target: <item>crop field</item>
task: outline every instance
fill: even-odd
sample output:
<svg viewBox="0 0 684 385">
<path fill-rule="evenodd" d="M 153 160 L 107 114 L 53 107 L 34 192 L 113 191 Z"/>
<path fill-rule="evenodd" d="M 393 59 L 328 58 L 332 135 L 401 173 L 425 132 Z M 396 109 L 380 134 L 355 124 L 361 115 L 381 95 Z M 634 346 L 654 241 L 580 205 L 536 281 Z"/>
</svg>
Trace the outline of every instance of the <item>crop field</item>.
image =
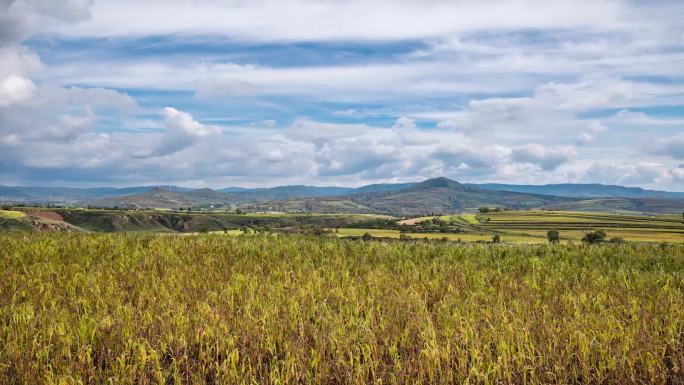
<svg viewBox="0 0 684 385">
<path fill-rule="evenodd" d="M 496 384 L 684 384 L 684 246 L 675 244 L 567 245 L 498 245 L 351 241 L 332 237 L 188 235 L 17 233 L 0 235 L 0 384 Z"/>
<path fill-rule="evenodd" d="M 477 228 L 501 233 L 504 238 L 506 234 L 521 235 L 528 235 L 532 237 L 545 237 L 548 230 L 555 229 L 559 231 L 562 239 L 577 241 L 588 231 L 597 230 L 604 230 L 611 237 L 618 237 L 630 241 L 655 242 L 684 242 L 684 220 L 681 216 L 677 217 L 669 216 L 646 216 L 574 212 L 532 211 L 505 211 L 477 215 Z"/>
<path fill-rule="evenodd" d="M 610 238 L 618 238 L 627 241 L 684 243 L 684 217 L 671 215 L 649 216 L 559 211 L 503 211 L 489 213 L 444 215 L 437 217 L 425 217 L 413 218 L 397 222 L 399 225 L 403 225 L 402 232 L 396 229 L 384 229 L 340 228 L 336 230 L 339 237 L 357 237 L 367 233 L 374 237 L 385 238 L 399 238 L 402 234 L 409 238 L 447 239 L 451 241 L 460 240 L 464 242 L 483 241 L 490 241 L 494 235 L 498 234 L 502 242 L 515 243 L 544 243 L 547 239 L 547 231 L 554 229 L 559 231 L 561 242 L 579 242 L 588 231 L 604 230 Z M 429 232 L 411 231 L 419 228 L 421 224 L 432 222 L 436 220 L 457 226 L 456 230 L 461 232 L 437 231 Z"/>
<path fill-rule="evenodd" d="M 450 241 L 474 242 L 479 241 L 491 241 L 493 235 L 487 234 L 463 233 L 410 233 L 412 232 L 402 233 L 397 230 L 375 229 L 351 228 L 339 228 L 336 234 L 339 237 L 360 237 L 367 233 L 373 237 L 382 238 L 394 238 L 398 239 L 402 234 L 409 238 L 416 239 L 442 239 L 446 238 Z M 536 240 L 524 235 L 518 236 L 513 235 L 506 239 L 510 241 L 514 241 L 535 243 Z M 538 239 L 537 242 L 544 242 L 544 239 Z"/>
<path fill-rule="evenodd" d="M 588 231 L 604 230 L 610 238 L 620 238 L 626 241 L 645 242 L 684 242 L 684 218 L 680 215 L 665 215 L 651 216 L 560 211 L 531 211 L 505 211 L 474 214 L 459 214 L 417 218 L 403 221 L 398 224 L 414 226 L 436 220 L 460 227 L 461 233 L 440 233 L 428 234 L 428 237 L 435 237 L 439 234 L 451 240 L 460 239 L 464 241 L 490 239 L 494 234 L 498 234 L 503 242 L 538 243 L 546 239 L 548 231 L 553 229 L 559 231 L 562 242 L 579 242 Z M 410 237 L 422 237 L 422 233 L 415 235 L 404 229 Z M 358 235 L 358 229 L 350 229 L 349 235 Z M 390 237 L 399 237 L 399 232 L 386 235 Z M 347 234 L 346 230 L 340 229 L 340 234 Z M 371 235 L 375 236 L 373 232 L 369 231 Z"/>
</svg>

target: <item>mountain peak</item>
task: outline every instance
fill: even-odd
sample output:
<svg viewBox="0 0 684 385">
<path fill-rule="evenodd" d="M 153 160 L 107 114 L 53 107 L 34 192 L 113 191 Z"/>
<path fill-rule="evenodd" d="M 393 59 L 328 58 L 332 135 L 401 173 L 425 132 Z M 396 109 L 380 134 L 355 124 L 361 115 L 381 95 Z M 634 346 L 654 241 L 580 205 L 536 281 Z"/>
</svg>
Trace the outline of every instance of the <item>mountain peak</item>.
<svg viewBox="0 0 684 385">
<path fill-rule="evenodd" d="M 458 182 L 445 177 L 438 177 L 434 178 L 428 179 L 418 184 L 416 188 L 422 189 L 437 188 L 462 189 L 464 187 Z"/>
</svg>

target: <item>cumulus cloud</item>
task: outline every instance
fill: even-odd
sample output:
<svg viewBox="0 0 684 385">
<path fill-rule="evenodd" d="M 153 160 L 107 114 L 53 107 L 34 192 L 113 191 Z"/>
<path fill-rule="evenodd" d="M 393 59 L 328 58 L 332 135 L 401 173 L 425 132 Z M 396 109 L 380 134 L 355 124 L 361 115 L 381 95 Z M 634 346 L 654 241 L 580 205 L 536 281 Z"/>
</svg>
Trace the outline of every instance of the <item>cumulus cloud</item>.
<svg viewBox="0 0 684 385">
<path fill-rule="evenodd" d="M 294 139 L 301 140 L 310 141 L 320 145 L 335 139 L 358 137 L 372 129 L 364 124 L 340 124 L 320 122 L 307 119 L 296 119 L 287 131 L 287 136 Z"/>
<path fill-rule="evenodd" d="M 561 165 L 568 162 L 576 153 L 575 149 L 570 146 L 559 146 L 547 147 L 533 143 L 526 145 L 517 147 L 512 150 L 511 159 L 516 162 L 533 164 L 539 166 L 544 170 L 549 171 L 556 169 Z"/>
<path fill-rule="evenodd" d="M 87 89 L 76 87 L 69 87 L 40 86 L 31 88 L 31 94 L 19 101 L 15 98 L 12 105 L 3 109 L 0 104 L 0 135 L 10 136 L 21 142 L 72 141 L 78 136 L 90 133 L 96 125 L 98 112 L 107 113 L 114 117 L 125 116 L 139 111 L 139 106 L 130 96 L 114 91 L 95 88 Z"/>
<path fill-rule="evenodd" d="M 579 135 L 577 141 L 581 145 L 585 145 L 591 143 L 595 140 L 597 135 L 608 130 L 608 127 L 604 124 L 598 121 L 591 121 L 587 123 L 587 129 Z"/>
<path fill-rule="evenodd" d="M 219 127 L 200 123 L 194 119 L 190 114 L 175 109 L 171 107 L 165 107 L 161 112 L 161 116 L 163 117 L 166 130 L 159 144 L 154 150 L 153 155 L 160 156 L 168 155 L 177 152 L 193 145 L 201 139 L 214 135 L 218 135 L 221 131 Z"/>
<path fill-rule="evenodd" d="M 161 175 L 178 182 L 220 184 L 230 180 L 254 184 L 297 183 L 354 183 L 420 179 L 437 164 L 447 176 L 460 180 L 529 183 L 587 180 L 683 187 L 680 164 L 684 142 L 678 130 L 684 120 L 676 110 L 670 117 L 657 116 L 658 107 L 684 104 L 684 75 L 680 37 L 682 4 L 667 1 L 654 7 L 627 0 L 605 2 L 489 1 L 290 1 L 287 6 L 268 0 L 243 3 L 208 1 L 199 6 L 188 1 L 79 0 L 0 0 L 0 178 L 15 181 L 115 181 L 127 185 Z M 115 89 L 135 89 L 135 98 Z M 152 13 L 165 23 L 149 22 Z"/>
<path fill-rule="evenodd" d="M 679 134 L 663 139 L 657 140 L 651 147 L 651 153 L 658 155 L 662 155 L 670 157 L 675 159 L 680 160 L 684 159 L 684 134 Z"/>
<path fill-rule="evenodd" d="M 69 22 L 73 22 L 83 20 L 89 17 L 89 8 L 92 2 L 91 0 L 64 0 L 60 1 L 40 0 L 0 0 L 0 45 L 18 43 L 30 36 L 32 34 L 50 24 L 52 20 L 60 20 Z"/>
<path fill-rule="evenodd" d="M 684 167 L 679 166 L 681 167 L 670 169 L 670 174 L 675 181 L 680 183 L 684 182 Z"/>
<path fill-rule="evenodd" d="M 0 81 L 0 107 L 7 107 L 27 99 L 31 97 L 35 91 L 36 87 L 34 83 L 29 79 L 18 76 L 10 76 Z"/>
<path fill-rule="evenodd" d="M 663 164 L 655 163 L 622 164 L 610 163 L 595 163 L 585 171 L 584 179 L 596 183 L 613 184 L 640 185 L 657 183 L 669 179 L 669 174 L 667 169 Z"/>
</svg>

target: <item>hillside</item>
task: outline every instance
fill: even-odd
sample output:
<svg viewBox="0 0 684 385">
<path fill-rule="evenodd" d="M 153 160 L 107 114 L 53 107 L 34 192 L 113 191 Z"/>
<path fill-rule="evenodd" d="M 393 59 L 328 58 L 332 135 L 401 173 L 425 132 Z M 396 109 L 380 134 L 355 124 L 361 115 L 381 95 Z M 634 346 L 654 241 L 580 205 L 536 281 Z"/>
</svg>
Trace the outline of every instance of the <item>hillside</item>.
<svg viewBox="0 0 684 385">
<path fill-rule="evenodd" d="M 269 188 L 243 189 L 233 188 L 222 189 L 218 191 L 233 193 L 242 203 L 259 202 L 264 202 L 276 200 L 282 200 L 294 198 L 302 198 L 321 197 L 345 195 L 355 191 L 355 188 L 339 187 L 322 187 L 312 186 L 295 185 L 291 186 L 281 186 Z"/>
<path fill-rule="evenodd" d="M 475 211 L 480 207 L 505 207 L 517 209 L 539 207 L 551 204 L 558 204 L 572 199 L 534 194 L 491 191 L 465 186 L 455 181 L 443 177 L 430 179 L 406 189 L 391 192 L 354 194 L 349 197 L 352 201 L 368 207 L 375 212 L 408 214 L 443 213 Z"/>
<path fill-rule="evenodd" d="M 310 227 L 325 228 L 343 227 L 357 223 L 384 217 L 369 215 L 258 215 L 242 215 L 222 213 L 186 213 L 157 211 L 78 209 L 51 209 L 17 208 L 22 210 L 0 210 L 0 232 L 28 231 L 33 232 L 101 232 L 188 233 L 210 231 L 238 230 L 246 226 L 253 228 L 267 228 L 284 232 Z"/>
<path fill-rule="evenodd" d="M 20 203 L 66 204 L 74 204 L 79 202 L 117 196 L 122 196 L 143 193 L 154 189 L 154 186 L 138 186 L 122 188 L 105 187 L 87 188 L 51 187 L 31 186 L 0 186 L 0 201 Z M 171 189 L 174 191 L 190 191 L 191 189 L 173 186 L 162 186 L 163 189 Z"/>
<path fill-rule="evenodd" d="M 449 179 L 441 177 L 427 180 L 417 184 L 407 184 L 404 188 L 386 191 L 358 192 L 337 197 L 327 197 L 283 200 L 243 206 L 246 210 L 259 211 L 309 212 L 336 213 L 369 213 L 399 215 L 418 215 L 436 213 L 475 212 L 481 207 L 498 207 L 514 209 L 542 208 L 547 209 L 607 212 L 677 213 L 684 211 L 684 199 L 642 198 L 606 198 L 584 199 L 576 197 L 547 195 L 509 191 L 500 191 L 484 189 L 470 185 L 465 185 Z"/>
<path fill-rule="evenodd" d="M 53 212 L 36 211 L 34 210 L 25 212 L 21 211 L 7 210 L 0 210 L 0 232 L 13 232 L 17 231 L 40 232 L 83 232 L 84 230 L 78 227 L 64 221 L 60 214 Z"/>
<path fill-rule="evenodd" d="M 482 189 L 496 191 L 507 191 L 548 195 L 568 197 L 585 198 L 647 198 L 670 199 L 684 199 L 684 192 L 673 192 L 652 190 L 648 190 L 636 187 L 628 187 L 612 185 L 592 184 L 563 184 L 529 185 L 497 184 L 468 184 L 470 186 Z"/>
<path fill-rule="evenodd" d="M 481 206 L 503 207 L 516 209 L 537 208 L 606 212 L 676 213 L 684 210 L 684 193 L 647 190 L 627 187 L 590 184 L 566 184 L 535 186 L 531 185 L 475 184 L 464 184 L 442 177 L 417 183 L 377 184 L 356 188 L 303 186 L 287 186 L 251 189 L 229 188 L 219 191 L 206 188 L 195 190 L 172 187 L 165 188 L 135 187 L 124 189 L 112 189 L 106 188 L 88 189 L 30 188 L 0 188 L 0 200 L 12 201 L 8 196 L 20 196 L 19 202 L 34 202 L 45 204 L 54 199 L 69 205 L 102 207 L 175 209 L 186 208 L 223 208 L 232 209 L 239 206 L 248 211 L 269 212 L 293 212 L 405 214 L 412 215 L 436 212 L 445 213 L 475 211 Z M 77 199 L 78 196 L 95 196 L 97 198 Z M 99 197 L 106 193 L 115 194 L 107 197 Z"/>
<path fill-rule="evenodd" d="M 209 189 L 203 189 L 185 192 L 175 191 L 170 191 L 159 188 L 154 188 L 151 190 L 137 194 L 107 198 L 85 202 L 88 205 L 100 207 L 141 208 L 176 209 L 190 207 L 197 208 L 201 207 L 224 206 L 228 206 L 237 202 L 239 200 L 233 195 Z"/>
<path fill-rule="evenodd" d="M 142 207 L 177 207 L 174 202 L 185 205 L 195 203 L 195 197 L 182 195 L 167 195 L 155 204 L 158 198 L 150 197 L 149 193 L 157 196 L 163 192 L 180 193 L 188 193 L 196 190 L 175 186 L 162 186 L 158 188 L 151 186 L 138 186 L 122 188 L 103 187 L 91 188 L 0 186 L 0 202 L 70 205 L 98 204 L 103 206 Z M 250 204 L 289 200 L 298 200 L 308 198 L 336 198 L 356 194 L 394 192 L 415 188 L 419 183 L 386 183 L 384 184 L 372 184 L 359 187 L 314 186 L 294 185 L 260 188 L 230 187 L 211 191 L 218 193 L 207 199 L 202 199 L 196 204 Z M 469 183 L 462 186 L 479 190 L 504 191 L 528 194 L 575 198 L 631 198 L 684 199 L 684 192 L 675 192 L 648 190 L 642 188 L 595 184 L 560 184 L 538 185 L 488 184 L 475 184 Z M 137 198 L 111 199 L 121 197 L 138 195 Z M 225 195 L 217 194 L 230 194 L 229 200 Z"/>
<path fill-rule="evenodd" d="M 321 208 L 328 212 L 364 212 L 384 214 L 398 214 L 411 215 L 431 213 L 446 213 L 466 211 L 475 211 L 481 206 L 520 208 L 530 208 L 565 202 L 573 199 L 567 198 L 508 192 L 497 192 L 468 187 L 447 178 L 433 178 L 417 184 L 409 184 L 399 190 L 363 192 L 332 198 L 328 197 L 324 198 L 295 199 L 248 206 L 248 209 L 260 211 L 272 211 L 315 212 Z"/>
<path fill-rule="evenodd" d="M 412 187 L 415 183 L 390 183 L 386 184 L 372 184 L 356 188 L 346 187 L 326 187 L 295 185 L 266 188 L 247 189 L 236 187 L 232 187 L 218 190 L 218 191 L 232 193 L 244 203 L 254 203 L 281 200 L 305 198 L 337 197 L 356 193 L 373 192 L 383 192 L 396 191 Z"/>
<path fill-rule="evenodd" d="M 582 211 L 589 212 L 629 213 L 680 213 L 684 212 L 684 199 L 668 199 L 646 198 L 601 198 L 597 199 L 589 199 L 558 203 L 545 206 L 544 208 L 554 210 Z"/>
<path fill-rule="evenodd" d="M 415 186 L 412 182 L 408 184 L 386 184 L 370 185 L 359 188 L 299 186 L 286 186 L 258 189 L 247 189 L 229 188 L 224 190 L 233 192 L 218 191 L 206 188 L 197 190 L 185 191 L 170 191 L 166 189 L 156 188 L 131 195 L 117 196 L 86 201 L 81 204 L 98 207 L 143 208 L 176 209 L 183 208 L 212 208 L 239 205 L 245 205 L 251 209 L 261 211 L 292 211 L 330 213 L 372 213 L 376 211 L 351 200 L 340 197 L 366 193 L 391 193 Z"/>
</svg>

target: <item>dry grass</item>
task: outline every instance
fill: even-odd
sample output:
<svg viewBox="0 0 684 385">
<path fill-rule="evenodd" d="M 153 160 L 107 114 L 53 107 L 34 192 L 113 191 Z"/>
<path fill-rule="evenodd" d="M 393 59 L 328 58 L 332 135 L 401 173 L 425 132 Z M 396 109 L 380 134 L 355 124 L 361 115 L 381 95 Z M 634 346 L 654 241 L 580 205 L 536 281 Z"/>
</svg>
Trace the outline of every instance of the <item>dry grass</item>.
<svg viewBox="0 0 684 385">
<path fill-rule="evenodd" d="M 329 384 L 684 384 L 684 248 L 679 245 L 507 246 L 367 242 L 282 236 L 229 237 L 218 235 L 182 236 L 59 234 L 0 235 L 0 384 Z"/>
</svg>

